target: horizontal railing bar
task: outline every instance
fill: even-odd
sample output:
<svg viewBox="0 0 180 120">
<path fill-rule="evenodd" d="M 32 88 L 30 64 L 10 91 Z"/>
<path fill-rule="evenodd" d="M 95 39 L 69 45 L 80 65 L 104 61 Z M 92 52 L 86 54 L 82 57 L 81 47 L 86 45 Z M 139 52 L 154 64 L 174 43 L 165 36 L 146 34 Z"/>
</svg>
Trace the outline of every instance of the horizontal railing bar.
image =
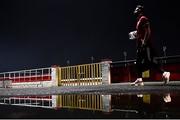
<svg viewBox="0 0 180 120">
<path fill-rule="evenodd" d="M 45 70 L 50 70 L 51 68 L 52 67 L 48 67 L 46 68 L 39 68 L 35 69 L 23 70 L 14 71 L 8 72 L 1 72 L 0 74 L 4 74 L 7 73 L 5 74 L 10 73 L 19 73 L 25 71 L 30 72 L 31 71 L 38 70 L 42 70 L 40 71 Z"/>
<path fill-rule="evenodd" d="M 160 60 L 164 60 L 175 59 L 179 58 L 180 60 L 180 55 L 176 55 L 172 56 L 160 57 L 155 57 L 155 59 Z M 132 63 L 136 62 L 136 60 L 134 59 L 132 60 L 125 60 L 112 62 L 111 64 L 119 64 Z"/>
</svg>

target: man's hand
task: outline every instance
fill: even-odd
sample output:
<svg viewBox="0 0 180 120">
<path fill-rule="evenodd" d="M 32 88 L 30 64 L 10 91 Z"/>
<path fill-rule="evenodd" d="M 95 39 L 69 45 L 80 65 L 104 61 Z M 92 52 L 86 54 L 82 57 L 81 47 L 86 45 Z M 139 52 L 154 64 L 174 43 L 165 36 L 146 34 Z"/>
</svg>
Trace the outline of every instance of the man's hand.
<svg viewBox="0 0 180 120">
<path fill-rule="evenodd" d="M 142 45 L 143 46 L 147 45 L 146 44 L 145 40 L 143 39 L 141 39 Z"/>
</svg>

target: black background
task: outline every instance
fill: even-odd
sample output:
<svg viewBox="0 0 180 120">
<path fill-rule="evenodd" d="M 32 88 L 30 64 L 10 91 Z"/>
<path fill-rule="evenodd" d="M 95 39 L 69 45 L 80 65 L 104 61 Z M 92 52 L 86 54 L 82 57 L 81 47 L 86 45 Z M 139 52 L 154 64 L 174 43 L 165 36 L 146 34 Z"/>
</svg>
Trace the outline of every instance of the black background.
<svg viewBox="0 0 180 120">
<path fill-rule="evenodd" d="M 0 3 L 0 58 L 0 71 L 8 71 L 44 67 L 48 67 L 52 65 L 58 65 L 63 66 L 67 65 L 67 60 L 69 60 L 71 65 L 87 63 L 91 63 L 91 56 L 94 56 L 94 62 L 98 62 L 106 58 L 112 59 L 112 61 L 124 60 L 123 51 L 127 51 L 127 59 L 135 59 L 135 41 L 129 40 L 128 35 L 129 32 L 135 29 L 136 20 L 132 13 L 137 4 L 143 4 L 145 8 L 145 13 L 150 20 L 155 46 L 160 56 L 163 55 L 162 49 L 163 45 L 167 46 L 167 55 L 176 55 L 180 53 L 179 42 L 180 27 L 179 20 L 179 13 L 180 9 L 178 1 L 170 0 L 148 0 L 144 1 L 136 0 L 1 0 Z"/>
</svg>

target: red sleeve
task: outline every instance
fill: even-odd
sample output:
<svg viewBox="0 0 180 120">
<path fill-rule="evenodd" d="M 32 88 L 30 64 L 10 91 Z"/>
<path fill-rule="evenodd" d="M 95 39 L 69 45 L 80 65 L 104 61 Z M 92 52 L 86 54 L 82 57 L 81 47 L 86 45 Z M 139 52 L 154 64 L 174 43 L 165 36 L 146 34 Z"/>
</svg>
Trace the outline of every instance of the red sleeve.
<svg viewBox="0 0 180 120">
<path fill-rule="evenodd" d="M 143 16 L 140 18 L 140 26 L 144 27 L 148 27 L 146 26 L 149 25 L 149 21 L 147 17 Z"/>
</svg>

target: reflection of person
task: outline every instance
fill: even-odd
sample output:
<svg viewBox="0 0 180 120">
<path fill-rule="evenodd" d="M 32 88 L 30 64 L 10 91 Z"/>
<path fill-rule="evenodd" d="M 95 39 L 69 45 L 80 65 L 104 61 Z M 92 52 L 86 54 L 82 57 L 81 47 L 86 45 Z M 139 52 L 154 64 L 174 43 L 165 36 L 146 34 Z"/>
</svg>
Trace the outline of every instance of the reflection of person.
<svg viewBox="0 0 180 120">
<path fill-rule="evenodd" d="M 156 60 L 155 59 L 155 54 L 154 50 L 152 46 L 151 39 L 151 32 L 150 25 L 149 21 L 147 17 L 143 15 L 143 9 L 144 7 L 140 5 L 138 5 L 134 11 L 134 16 L 135 14 L 137 18 L 136 31 L 130 32 L 129 35 L 130 39 L 136 39 L 137 43 L 137 56 L 136 60 L 137 74 L 137 80 L 131 84 L 134 85 L 144 85 L 143 83 L 142 76 L 142 72 L 151 68 L 155 68 L 156 69 L 161 73 L 162 73 L 162 77 L 164 81 L 165 85 L 168 81 L 169 83 L 170 72 L 165 72 L 164 70 L 160 69 L 160 67 Z"/>
<path fill-rule="evenodd" d="M 164 95 L 163 98 L 164 102 L 169 103 L 167 102 L 171 102 L 171 98 L 170 93 L 168 93 Z"/>
</svg>

